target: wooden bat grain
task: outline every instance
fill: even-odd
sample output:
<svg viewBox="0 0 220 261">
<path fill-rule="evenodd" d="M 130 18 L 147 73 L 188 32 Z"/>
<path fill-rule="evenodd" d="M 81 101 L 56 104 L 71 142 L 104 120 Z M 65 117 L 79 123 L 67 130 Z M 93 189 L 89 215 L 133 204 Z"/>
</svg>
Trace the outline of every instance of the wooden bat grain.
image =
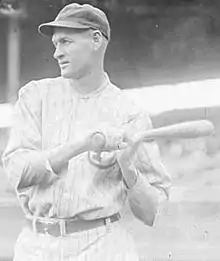
<svg viewBox="0 0 220 261">
<path fill-rule="evenodd" d="M 133 142 L 137 143 L 141 141 L 145 141 L 155 139 L 185 139 L 194 138 L 213 135 L 215 130 L 214 126 L 211 121 L 207 120 L 198 120 L 196 121 L 189 121 L 175 124 L 162 127 L 158 128 L 154 128 L 137 134 Z M 93 142 L 96 151 L 101 151 L 104 145 L 105 141 L 103 135 L 97 134 L 98 135 L 94 135 Z"/>
</svg>

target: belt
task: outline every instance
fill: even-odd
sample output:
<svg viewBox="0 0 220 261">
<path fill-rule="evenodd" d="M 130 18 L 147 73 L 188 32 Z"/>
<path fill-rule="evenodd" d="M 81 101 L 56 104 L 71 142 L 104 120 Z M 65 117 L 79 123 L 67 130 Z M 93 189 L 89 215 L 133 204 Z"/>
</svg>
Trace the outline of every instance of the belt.
<svg viewBox="0 0 220 261">
<path fill-rule="evenodd" d="M 87 230 L 90 230 L 98 227 L 105 226 L 106 226 L 111 223 L 118 221 L 121 217 L 119 213 L 116 213 L 112 215 L 107 217 L 91 220 L 83 220 L 63 219 L 55 220 L 51 222 L 44 221 L 37 219 L 26 219 L 26 225 L 32 230 L 37 233 L 49 235 L 56 237 L 64 236 L 70 234 Z"/>
</svg>

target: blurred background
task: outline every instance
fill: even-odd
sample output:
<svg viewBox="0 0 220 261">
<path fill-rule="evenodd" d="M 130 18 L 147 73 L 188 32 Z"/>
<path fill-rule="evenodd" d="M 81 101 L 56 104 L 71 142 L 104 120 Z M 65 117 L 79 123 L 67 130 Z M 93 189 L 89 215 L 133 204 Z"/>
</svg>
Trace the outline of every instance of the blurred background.
<svg viewBox="0 0 220 261">
<path fill-rule="evenodd" d="M 220 25 L 219 13 L 220 9 L 220 2 L 216 0 L 94 0 L 80 0 L 74 2 L 85 3 L 90 3 L 103 9 L 108 15 L 112 29 L 112 39 L 110 43 L 106 59 L 106 69 L 115 83 L 122 89 L 198 79 L 203 79 L 209 77 L 219 77 L 220 37 L 219 29 Z M 11 43 L 17 38 L 19 53 L 19 87 L 32 79 L 55 76 L 59 74 L 58 68 L 52 56 L 54 50 L 49 38 L 40 36 L 37 31 L 37 27 L 40 23 L 53 19 L 63 5 L 75 1 L 63 0 L 1 0 L 0 33 L 0 59 L 1 101 L 5 100 L 7 96 L 7 69 L 9 65 L 9 47 L 15 51 L 16 46 Z"/>
<path fill-rule="evenodd" d="M 112 37 L 106 56 L 105 67 L 113 82 L 126 92 L 129 96 L 146 109 L 151 116 L 154 127 L 158 127 L 180 122 L 202 119 L 208 119 L 212 121 L 216 129 L 215 135 L 210 137 L 180 140 L 164 140 L 159 142 L 162 158 L 172 177 L 173 183 L 170 201 L 162 205 L 154 228 L 145 227 L 131 216 L 129 208 L 125 207 L 124 216 L 124 225 L 135 236 L 141 256 L 143 260 L 219 261 L 220 223 L 220 116 L 220 17 L 220 1 L 216 0 L 90 0 L 85 1 L 53 0 L 0 0 L 0 155 L 6 146 L 11 123 L 11 107 L 16 99 L 19 88 L 29 81 L 49 77 L 55 77 L 59 75 L 59 69 L 55 61 L 52 57 L 54 49 L 50 39 L 38 34 L 37 28 L 40 23 L 53 19 L 60 9 L 65 5 L 72 2 L 85 3 L 90 3 L 104 10 L 109 18 L 112 30 Z M 14 194 L 6 180 L 6 173 L 0 168 L 0 261 L 11 260 L 14 243 L 22 225 L 22 214 Z"/>
</svg>

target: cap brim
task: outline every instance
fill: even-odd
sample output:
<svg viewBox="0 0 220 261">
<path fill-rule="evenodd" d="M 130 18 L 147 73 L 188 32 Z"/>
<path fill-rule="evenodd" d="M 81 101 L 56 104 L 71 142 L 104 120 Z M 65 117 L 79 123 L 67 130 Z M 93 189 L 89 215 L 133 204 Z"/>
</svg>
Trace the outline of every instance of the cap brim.
<svg viewBox="0 0 220 261">
<path fill-rule="evenodd" d="M 38 30 L 40 34 L 48 36 L 52 36 L 55 28 L 70 28 L 81 29 L 85 29 L 90 28 L 89 26 L 76 23 L 65 21 L 52 21 L 54 22 L 44 23 L 40 25 L 39 24 Z"/>
</svg>

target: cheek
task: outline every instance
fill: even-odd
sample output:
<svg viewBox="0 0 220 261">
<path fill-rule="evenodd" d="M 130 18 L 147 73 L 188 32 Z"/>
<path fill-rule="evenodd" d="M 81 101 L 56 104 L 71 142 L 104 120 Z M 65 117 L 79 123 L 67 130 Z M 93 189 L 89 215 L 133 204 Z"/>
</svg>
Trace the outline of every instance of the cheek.
<svg viewBox="0 0 220 261">
<path fill-rule="evenodd" d="M 81 45 L 80 52 L 82 56 L 85 60 L 91 57 L 92 55 L 92 48 L 91 44 L 87 43 Z"/>
<path fill-rule="evenodd" d="M 91 60 L 92 54 L 92 49 L 90 45 L 88 44 L 83 44 L 83 43 L 80 45 L 74 46 L 70 49 L 68 50 L 68 54 L 69 58 L 74 66 L 74 67 L 77 66 L 77 67 L 89 62 Z"/>
<path fill-rule="evenodd" d="M 84 50 L 86 49 L 82 50 L 80 50 L 82 51 L 78 53 L 76 59 L 80 64 L 88 63 L 91 59 L 91 55 L 92 56 L 90 51 L 88 50 Z"/>
</svg>

